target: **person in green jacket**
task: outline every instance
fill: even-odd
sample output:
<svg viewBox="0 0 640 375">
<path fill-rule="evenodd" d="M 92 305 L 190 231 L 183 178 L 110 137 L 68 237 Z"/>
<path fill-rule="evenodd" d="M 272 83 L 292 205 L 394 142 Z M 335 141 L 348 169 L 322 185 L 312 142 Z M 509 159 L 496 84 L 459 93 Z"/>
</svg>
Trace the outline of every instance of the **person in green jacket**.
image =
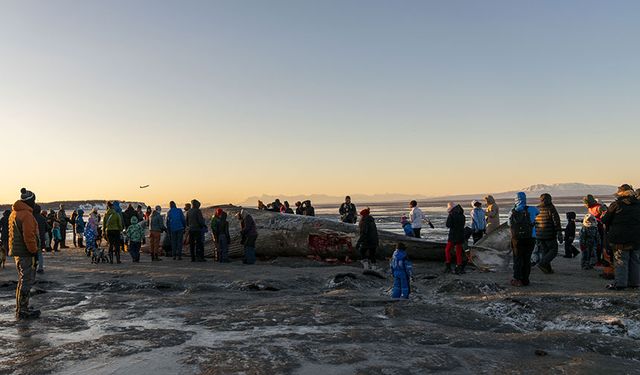
<svg viewBox="0 0 640 375">
<path fill-rule="evenodd" d="M 138 219 L 135 215 L 131 217 L 130 225 L 127 229 L 128 246 L 132 259 L 134 263 L 138 263 L 140 259 L 140 250 L 141 246 L 144 236 L 144 230 L 143 226 L 138 223 Z"/>
<path fill-rule="evenodd" d="M 122 215 L 116 210 L 113 203 L 109 201 L 108 205 L 108 209 L 105 215 L 103 223 L 107 235 L 107 239 L 109 243 L 109 260 L 110 264 L 113 264 L 113 256 L 115 251 L 117 263 L 120 264 L 121 233 L 124 227 Z"/>
</svg>

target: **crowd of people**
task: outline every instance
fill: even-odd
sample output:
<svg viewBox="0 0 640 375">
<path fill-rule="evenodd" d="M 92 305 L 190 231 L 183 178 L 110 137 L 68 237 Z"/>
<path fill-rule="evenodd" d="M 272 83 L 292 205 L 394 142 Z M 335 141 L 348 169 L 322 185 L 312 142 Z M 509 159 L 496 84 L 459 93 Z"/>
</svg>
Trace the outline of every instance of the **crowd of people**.
<svg viewBox="0 0 640 375">
<path fill-rule="evenodd" d="M 67 248 L 66 233 L 71 227 L 74 246 L 86 249 L 93 262 L 121 263 L 121 255 L 125 245 L 134 263 L 139 262 L 141 246 L 146 241 L 145 230 L 149 230 L 151 261 L 159 261 L 163 252 L 174 260 L 182 260 L 184 244 L 188 244 L 191 262 L 204 262 L 204 236 L 210 230 L 216 246 L 215 259 L 220 262 L 229 262 L 228 250 L 231 239 L 227 214 L 222 208 L 217 208 L 208 224 L 205 220 L 199 200 L 194 199 L 181 210 L 172 200 L 164 220 L 160 205 L 143 211 L 142 206 L 135 208 L 130 203 L 124 212 L 118 201 L 107 202 L 107 210 L 103 218 L 95 208 L 90 213 L 86 222 L 83 209 L 74 210 L 69 218 L 62 204 L 57 212 L 43 210 L 36 202 L 35 194 L 23 188 L 19 199 L 0 218 L 0 248 L 14 258 L 18 273 L 18 284 L 16 292 L 16 318 L 23 319 L 39 317 L 40 312 L 29 308 L 29 295 L 36 273 L 45 271 L 43 252 L 56 252 Z M 542 194 L 537 206 L 529 206 L 525 192 L 517 193 L 509 218 L 513 259 L 513 277 L 510 284 L 517 287 L 530 285 L 531 266 L 535 265 L 546 274 L 553 274 L 552 262 L 558 254 L 559 244 L 565 243 L 565 257 L 572 258 L 582 253 L 581 267 L 585 270 L 603 266 L 603 275 L 615 280 L 606 287 L 613 290 L 640 287 L 640 191 L 626 184 L 619 187 L 614 201 L 608 207 L 589 194 L 583 200 L 588 212 L 583 219 L 579 235 L 579 251 L 573 244 L 576 237 L 576 214 L 568 211 L 566 228 L 562 228 L 559 214 L 550 194 Z M 471 223 L 468 227 L 463 206 L 448 202 L 446 224 L 448 234 L 445 250 L 445 273 L 464 274 L 467 261 L 465 250 L 471 238 L 474 244 L 500 227 L 500 211 L 495 199 L 490 195 L 485 197 L 486 210 L 480 201 L 471 202 Z M 338 210 L 341 222 L 358 225 L 359 235 L 356 245 L 364 268 L 376 270 L 377 250 L 379 246 L 377 225 L 368 207 L 358 212 L 348 195 Z M 389 264 L 394 280 L 392 294 L 394 298 L 408 298 L 413 269 L 404 244 L 399 242 Z M 244 246 L 244 264 L 256 263 L 257 224 L 247 210 L 240 210 L 237 216 L 241 226 L 241 242 Z M 401 224 L 407 237 L 421 238 L 422 224 L 435 227 L 413 200 L 409 204 L 409 215 L 401 217 Z M 266 206 L 259 200 L 258 209 L 293 215 L 316 216 L 311 201 L 296 202 L 295 209 L 277 199 Z M 100 245 L 104 233 L 108 244 L 108 254 L 104 254 Z"/>
</svg>

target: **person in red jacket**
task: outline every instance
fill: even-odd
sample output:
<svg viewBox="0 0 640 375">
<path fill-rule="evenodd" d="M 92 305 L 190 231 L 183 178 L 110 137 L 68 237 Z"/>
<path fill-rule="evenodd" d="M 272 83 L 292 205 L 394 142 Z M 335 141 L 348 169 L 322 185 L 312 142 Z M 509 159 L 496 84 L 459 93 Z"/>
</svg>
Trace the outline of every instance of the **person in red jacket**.
<svg viewBox="0 0 640 375">
<path fill-rule="evenodd" d="M 16 290 L 16 320 L 36 318 L 40 316 L 40 310 L 30 310 L 29 305 L 30 291 L 36 277 L 37 259 L 37 254 L 40 247 L 39 232 L 38 224 L 33 214 L 36 197 L 36 195 L 22 187 L 20 200 L 16 201 L 13 205 L 11 214 L 9 218 L 9 255 L 14 257 L 18 274 L 18 282 Z"/>
</svg>

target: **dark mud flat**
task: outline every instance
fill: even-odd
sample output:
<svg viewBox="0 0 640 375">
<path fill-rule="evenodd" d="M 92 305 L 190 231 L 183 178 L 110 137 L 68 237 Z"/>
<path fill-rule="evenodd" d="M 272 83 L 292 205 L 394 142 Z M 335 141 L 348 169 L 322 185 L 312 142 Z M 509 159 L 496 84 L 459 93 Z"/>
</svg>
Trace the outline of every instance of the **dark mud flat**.
<svg viewBox="0 0 640 375">
<path fill-rule="evenodd" d="M 34 288 L 33 305 L 44 310 L 41 320 L 20 324 L 13 320 L 15 275 L 12 261 L 0 275 L 0 374 L 325 374 L 524 373 L 600 374 L 607 373 L 640 373 L 640 316 L 638 292 L 608 292 L 594 271 L 579 271 L 578 260 L 558 259 L 555 275 L 544 275 L 534 269 L 532 287 L 516 289 L 508 285 L 509 273 L 471 273 L 461 276 L 439 274 L 441 264 L 418 263 L 413 299 L 401 303 L 389 300 L 390 281 L 364 274 L 355 266 L 328 266 L 303 259 L 280 259 L 255 265 L 177 262 L 166 260 L 152 264 L 146 257 L 141 264 L 93 265 L 77 251 L 65 255 L 47 258 L 47 270 Z"/>
</svg>

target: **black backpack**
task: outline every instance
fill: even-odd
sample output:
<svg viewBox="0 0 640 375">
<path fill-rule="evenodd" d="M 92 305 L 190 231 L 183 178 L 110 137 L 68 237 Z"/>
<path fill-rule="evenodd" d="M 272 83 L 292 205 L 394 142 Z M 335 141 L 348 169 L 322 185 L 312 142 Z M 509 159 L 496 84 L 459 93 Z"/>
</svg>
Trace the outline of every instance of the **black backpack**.
<svg viewBox="0 0 640 375">
<path fill-rule="evenodd" d="M 509 221 L 511 232 L 512 239 L 520 240 L 525 239 L 531 239 L 533 238 L 532 234 L 534 225 L 533 223 L 532 225 L 527 205 L 524 210 L 520 211 L 513 210 Z"/>
</svg>

